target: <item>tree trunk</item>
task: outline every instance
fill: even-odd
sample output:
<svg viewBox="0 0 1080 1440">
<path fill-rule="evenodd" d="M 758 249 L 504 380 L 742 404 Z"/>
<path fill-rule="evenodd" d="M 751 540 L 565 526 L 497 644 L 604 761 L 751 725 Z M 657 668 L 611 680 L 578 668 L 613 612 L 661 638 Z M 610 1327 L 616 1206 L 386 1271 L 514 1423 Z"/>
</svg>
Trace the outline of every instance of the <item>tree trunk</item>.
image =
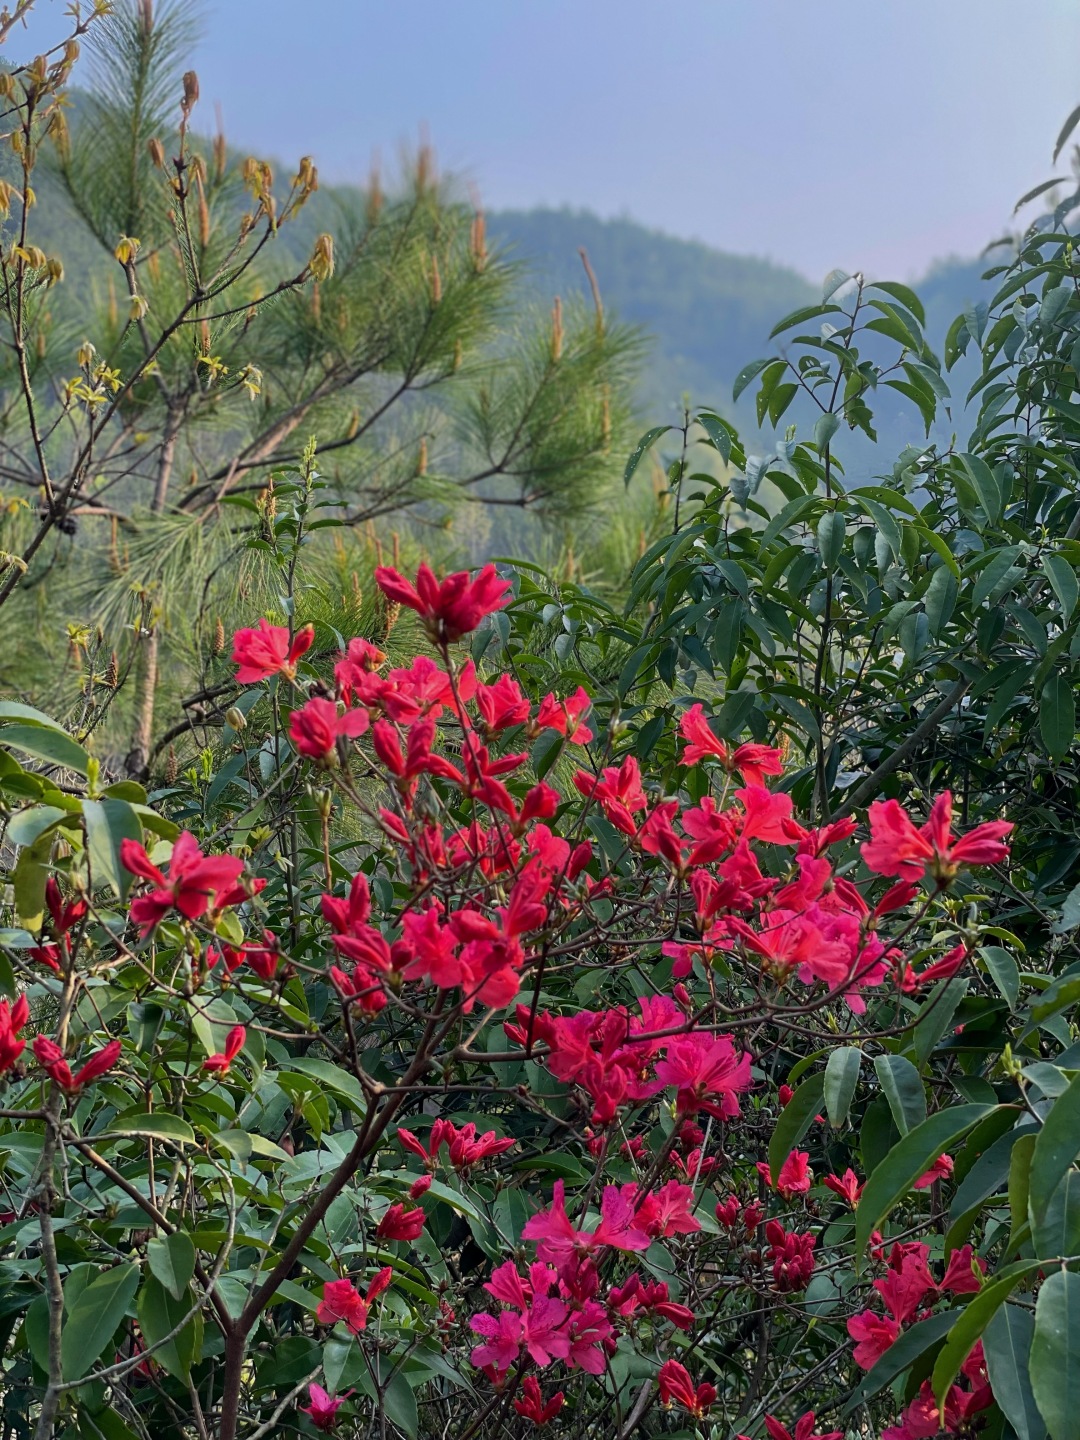
<svg viewBox="0 0 1080 1440">
<path fill-rule="evenodd" d="M 148 770 L 153 734 L 159 651 L 159 635 L 156 617 L 151 617 L 149 632 L 141 638 L 135 671 L 135 715 L 126 767 L 128 776 L 143 780 Z M 180 406 L 167 409 L 151 511 L 154 516 L 163 513 L 166 505 L 177 440 L 183 413 Z"/>
</svg>

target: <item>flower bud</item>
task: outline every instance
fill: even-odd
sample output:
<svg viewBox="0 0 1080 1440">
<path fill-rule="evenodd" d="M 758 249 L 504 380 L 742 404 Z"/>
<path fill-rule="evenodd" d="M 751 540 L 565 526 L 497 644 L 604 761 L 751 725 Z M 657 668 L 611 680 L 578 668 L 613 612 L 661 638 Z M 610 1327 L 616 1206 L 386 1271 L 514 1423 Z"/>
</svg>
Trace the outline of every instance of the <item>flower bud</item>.
<svg viewBox="0 0 1080 1440">
<path fill-rule="evenodd" d="M 236 732 L 240 732 L 246 729 L 247 722 L 245 717 L 241 711 L 235 705 L 228 708 L 225 714 L 226 723 Z"/>
</svg>

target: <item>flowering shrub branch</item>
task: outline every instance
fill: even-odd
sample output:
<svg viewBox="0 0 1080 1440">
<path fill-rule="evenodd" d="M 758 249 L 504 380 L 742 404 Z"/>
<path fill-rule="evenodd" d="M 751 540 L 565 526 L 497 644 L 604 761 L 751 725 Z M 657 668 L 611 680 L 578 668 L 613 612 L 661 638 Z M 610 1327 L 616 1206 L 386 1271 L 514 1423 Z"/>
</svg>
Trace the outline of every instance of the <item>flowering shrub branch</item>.
<svg viewBox="0 0 1080 1440">
<path fill-rule="evenodd" d="M 813 828 L 795 813 L 779 748 L 723 741 L 698 703 L 683 711 L 676 767 L 659 777 L 591 714 L 586 692 L 532 699 L 512 674 L 485 680 L 455 647 L 514 597 L 491 565 L 474 577 L 378 572 L 387 604 L 415 610 L 434 651 L 396 670 L 371 640 L 351 639 L 324 675 L 311 629 L 260 623 L 233 636 L 251 800 L 228 852 L 203 828 L 171 829 L 130 793 L 87 798 L 50 819 L 42 796 L 12 818 L 21 865 L 45 876 L 41 916 L 6 934 L 11 996 L 0 1007 L 9 1223 L 0 1235 L 18 1272 L 16 1374 L 41 1437 L 67 1406 L 88 1426 L 106 1404 L 135 1436 L 166 1423 L 206 1438 L 266 1435 L 283 1415 L 306 1431 L 481 1436 L 541 1430 L 614 1439 L 690 1426 L 706 1433 L 835 1440 L 854 1404 L 893 1424 L 893 1440 L 969 1431 L 996 1402 L 978 1323 L 983 1297 L 1034 1283 L 1051 1258 L 1071 1284 L 1069 1249 L 1029 1259 L 1031 1235 L 979 1216 L 996 1187 L 987 1159 L 1042 1144 L 1047 1112 L 1014 1062 L 997 1089 L 961 1049 L 965 995 L 984 986 L 986 932 L 964 887 L 969 867 L 1006 864 L 1010 823 L 998 819 L 955 835 L 949 794 L 936 797 L 922 826 L 895 800 L 871 805 L 866 839 L 852 819 Z M 876 1396 L 936 1342 L 938 1349 L 897 1407 Z M 259 825 L 280 804 L 303 823 Z"/>
</svg>

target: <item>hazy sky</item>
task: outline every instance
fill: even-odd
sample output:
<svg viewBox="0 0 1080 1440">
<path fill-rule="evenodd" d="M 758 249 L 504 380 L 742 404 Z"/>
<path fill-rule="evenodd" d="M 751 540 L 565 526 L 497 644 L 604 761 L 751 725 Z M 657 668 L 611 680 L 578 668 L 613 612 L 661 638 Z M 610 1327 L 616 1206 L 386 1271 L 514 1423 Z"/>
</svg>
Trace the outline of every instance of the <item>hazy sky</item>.
<svg viewBox="0 0 1080 1440">
<path fill-rule="evenodd" d="M 204 126 L 219 100 L 231 142 L 291 161 L 310 152 L 328 179 L 361 179 L 377 150 L 388 169 L 402 145 L 427 127 L 443 168 L 465 173 L 491 208 L 569 204 L 620 215 L 725 249 L 769 255 L 818 278 L 835 265 L 908 279 L 937 257 L 972 253 L 1006 229 L 1015 198 L 1051 173 L 1049 156 L 1061 122 L 1080 98 L 1080 0 L 382 0 L 203 0 L 203 36 L 194 59 L 201 83 Z M 38 0 L 53 30 L 61 19 L 62 0 Z"/>
</svg>

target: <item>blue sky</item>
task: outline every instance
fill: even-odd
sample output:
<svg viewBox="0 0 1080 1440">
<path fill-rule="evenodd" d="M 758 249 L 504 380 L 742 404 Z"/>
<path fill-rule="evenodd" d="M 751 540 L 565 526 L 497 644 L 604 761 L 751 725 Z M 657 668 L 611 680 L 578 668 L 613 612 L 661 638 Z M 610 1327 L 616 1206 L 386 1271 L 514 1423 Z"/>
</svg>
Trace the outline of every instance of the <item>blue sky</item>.
<svg viewBox="0 0 1080 1440">
<path fill-rule="evenodd" d="M 971 254 L 1007 227 L 1014 199 L 1049 174 L 1052 145 L 1064 117 L 1080 99 L 1080 6 L 1073 0 L 620 0 L 224 0 L 203 0 L 202 38 L 195 53 L 205 126 L 219 101 L 231 142 L 290 162 L 310 152 L 328 180 L 361 179 L 377 151 L 386 170 L 425 125 L 444 167 L 466 176 L 490 208 L 563 203 L 621 215 L 731 251 L 768 255 L 818 278 L 835 265 L 905 280 L 949 254 Z M 11 58 L 62 23 L 62 0 L 38 0 L 42 15 L 27 38 L 8 42 Z"/>
</svg>

